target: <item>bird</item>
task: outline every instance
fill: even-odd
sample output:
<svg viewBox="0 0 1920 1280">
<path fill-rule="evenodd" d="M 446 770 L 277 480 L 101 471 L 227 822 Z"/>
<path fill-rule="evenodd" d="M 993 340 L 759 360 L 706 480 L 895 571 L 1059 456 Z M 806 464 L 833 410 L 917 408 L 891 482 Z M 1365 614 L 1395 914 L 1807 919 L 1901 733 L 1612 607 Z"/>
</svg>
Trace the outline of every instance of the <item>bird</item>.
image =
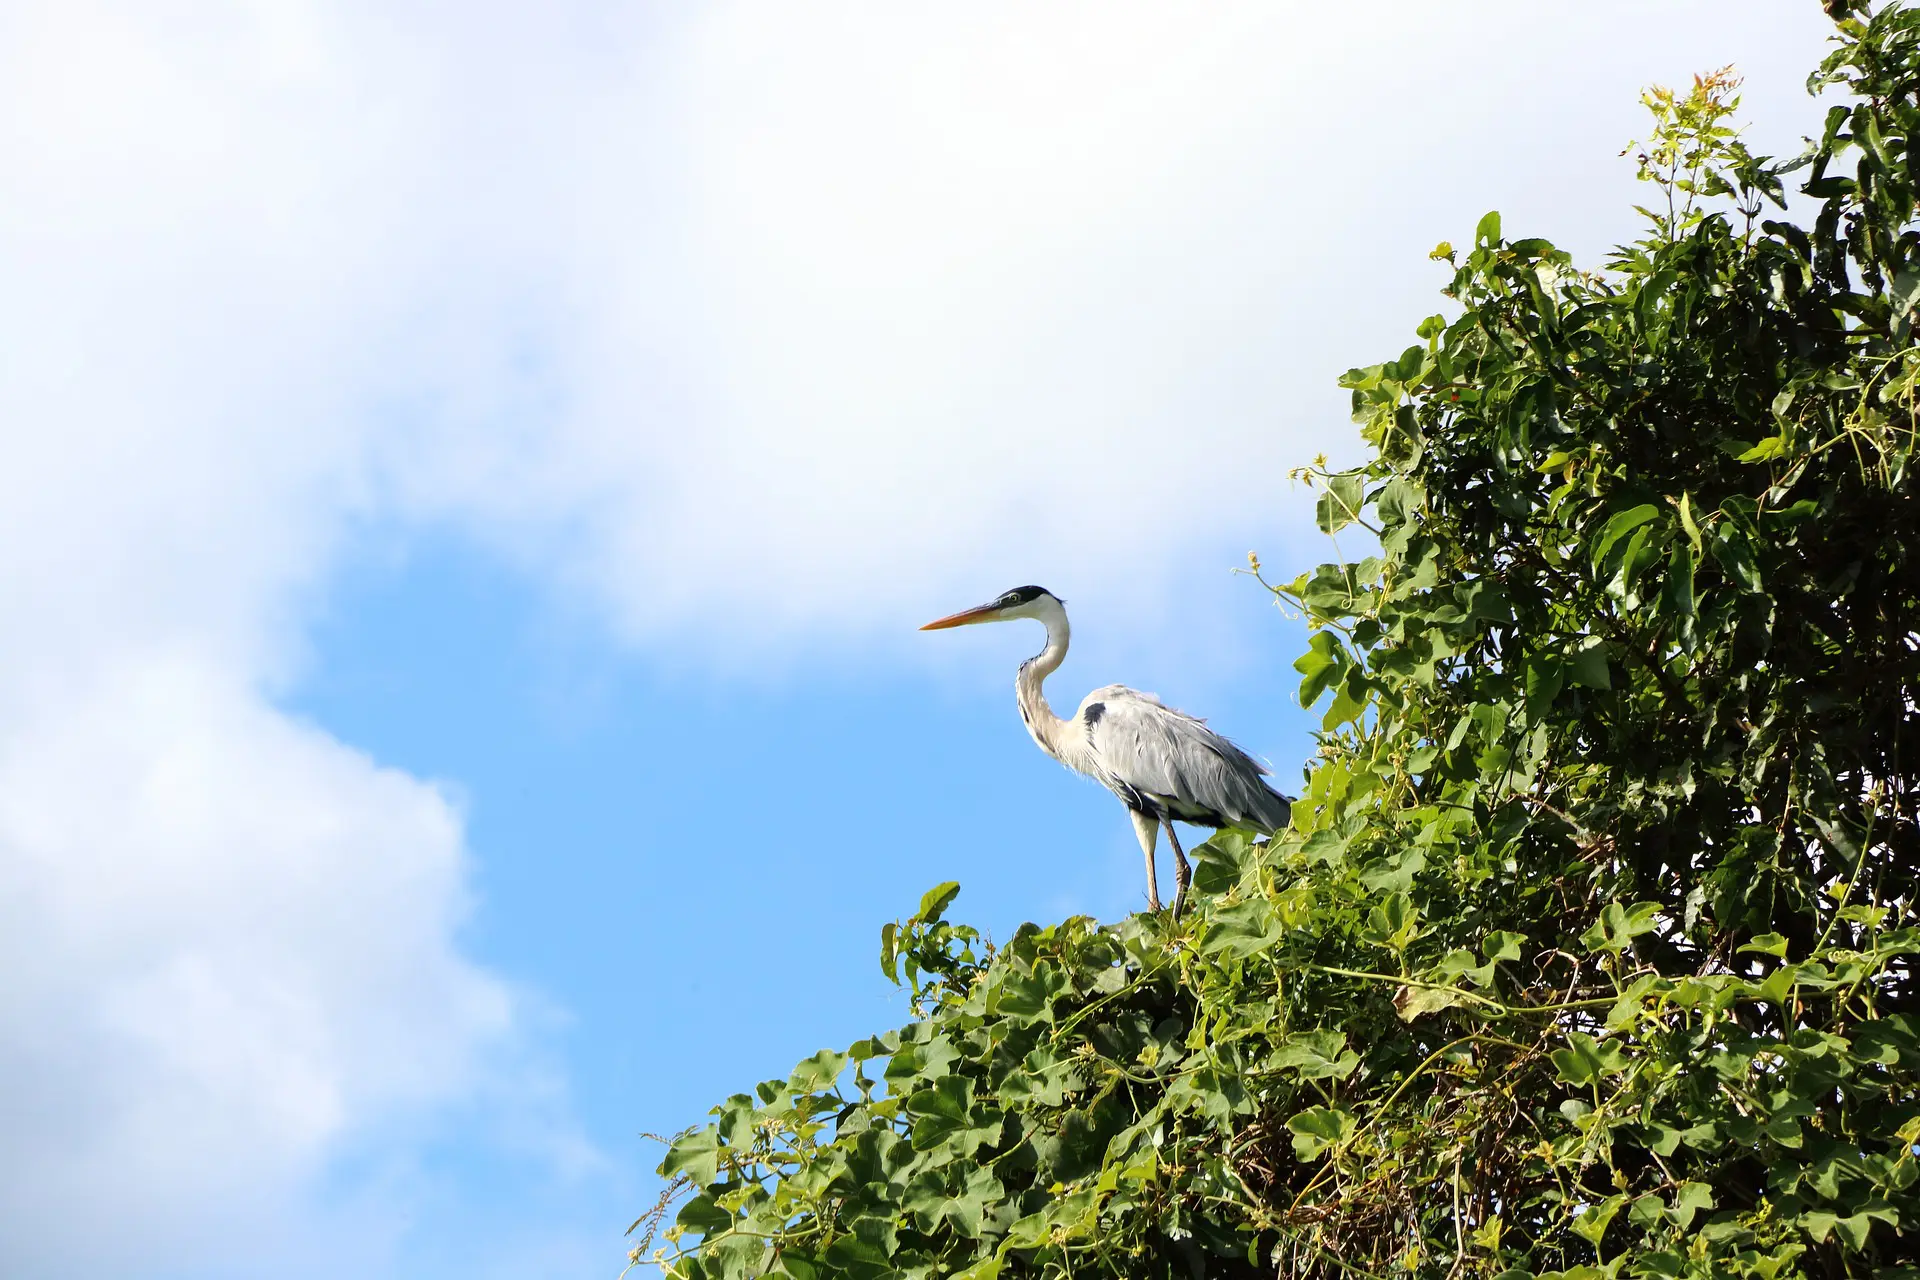
<svg viewBox="0 0 1920 1280">
<path fill-rule="evenodd" d="M 1160 911 L 1155 864 L 1156 835 L 1164 828 L 1176 862 L 1176 893 L 1171 916 L 1179 919 L 1192 873 L 1173 826 L 1175 820 L 1217 828 L 1239 825 L 1270 835 L 1290 824 L 1291 801 L 1263 781 L 1270 771 L 1201 720 L 1165 705 L 1156 697 L 1115 683 L 1090 692 L 1070 719 L 1053 714 L 1042 686 L 1067 656 L 1071 632 L 1063 601 L 1042 587 L 1031 585 L 1011 589 L 989 603 L 936 619 L 919 628 L 928 631 L 985 623 L 1032 619 L 1044 624 L 1047 642 L 1041 652 L 1021 664 L 1015 682 L 1016 702 L 1028 732 L 1046 755 L 1108 787 L 1127 807 L 1145 857 L 1149 910 Z"/>
</svg>

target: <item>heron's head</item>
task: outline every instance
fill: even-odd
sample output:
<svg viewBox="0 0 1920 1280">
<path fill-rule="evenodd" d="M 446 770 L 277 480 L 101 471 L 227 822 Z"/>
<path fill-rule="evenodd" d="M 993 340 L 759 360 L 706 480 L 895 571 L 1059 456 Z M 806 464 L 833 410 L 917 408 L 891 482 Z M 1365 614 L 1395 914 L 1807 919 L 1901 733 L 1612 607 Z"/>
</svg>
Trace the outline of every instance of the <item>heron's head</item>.
<svg viewBox="0 0 1920 1280">
<path fill-rule="evenodd" d="M 920 630 L 935 630 L 975 624 L 1030 618 L 1049 623 L 1054 618 L 1064 620 L 1063 602 L 1042 587 L 1028 585 L 1009 590 L 989 603 L 940 618 L 923 626 Z"/>
</svg>

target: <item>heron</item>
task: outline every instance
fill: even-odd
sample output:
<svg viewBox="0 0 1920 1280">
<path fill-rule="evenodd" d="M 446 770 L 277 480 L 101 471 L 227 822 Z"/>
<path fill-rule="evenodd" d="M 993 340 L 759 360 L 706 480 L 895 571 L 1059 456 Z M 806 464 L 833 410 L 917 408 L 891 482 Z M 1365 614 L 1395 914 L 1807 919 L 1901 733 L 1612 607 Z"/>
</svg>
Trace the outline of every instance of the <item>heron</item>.
<svg viewBox="0 0 1920 1280">
<path fill-rule="evenodd" d="M 1042 686 L 1067 656 L 1071 632 L 1063 601 L 1042 587 L 1028 585 L 1007 591 L 993 601 L 926 623 L 920 630 L 937 630 L 984 623 L 1031 619 L 1044 624 L 1047 642 L 1042 652 L 1022 663 L 1015 680 L 1016 702 L 1028 732 L 1046 755 L 1108 787 L 1127 807 L 1145 857 L 1149 910 L 1160 911 L 1155 862 L 1157 835 L 1163 827 L 1176 861 L 1176 891 L 1171 917 L 1179 919 L 1192 873 L 1173 826 L 1175 820 L 1216 828 L 1241 825 L 1270 835 L 1290 823 L 1290 801 L 1262 780 L 1270 772 L 1202 720 L 1164 705 L 1156 696 L 1116 684 L 1093 690 L 1069 719 L 1053 714 Z"/>
</svg>

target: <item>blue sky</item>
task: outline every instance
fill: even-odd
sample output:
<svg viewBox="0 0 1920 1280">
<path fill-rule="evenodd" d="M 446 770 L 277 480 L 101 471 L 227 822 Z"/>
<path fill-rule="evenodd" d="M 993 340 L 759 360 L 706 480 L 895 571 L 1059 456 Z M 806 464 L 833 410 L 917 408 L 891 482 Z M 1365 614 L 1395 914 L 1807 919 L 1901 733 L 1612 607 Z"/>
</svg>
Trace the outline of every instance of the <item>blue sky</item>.
<svg viewBox="0 0 1920 1280">
<path fill-rule="evenodd" d="M 1142 871 L 1131 828 L 1108 793 L 1065 772 L 1034 750 L 1011 707 L 1011 668 L 1039 643 L 1031 623 L 967 635 L 981 680 L 824 662 L 811 679 L 743 690 L 709 676 L 648 670 L 590 627 L 556 632 L 536 586 L 457 546 L 437 545 L 348 574 L 314 640 L 323 659 L 285 705 L 401 769 L 458 788 L 473 857 L 476 910 L 463 938 L 475 959 L 565 1004 L 543 1045 L 565 1076 L 573 1117 L 609 1162 L 584 1177 L 552 1179 L 483 1130 L 479 1139 L 453 1136 L 439 1175 L 470 1195 L 516 1197 L 545 1186 L 570 1223 L 590 1232 L 589 1204 L 606 1213 L 641 1200 L 655 1151 L 635 1134 L 676 1131 L 726 1094 L 787 1072 L 800 1057 L 906 1021 L 904 999 L 877 971 L 878 923 L 906 914 L 930 884 L 953 877 L 965 886 L 957 915 L 1005 938 L 1019 922 L 1083 912 L 1110 919 L 1141 906 Z M 1190 671 L 1183 691 L 1270 760 L 1296 762 L 1310 745 L 1308 720 L 1289 696 L 1299 623 L 1283 620 L 1252 582 L 1215 573 L 1221 589 L 1194 593 L 1212 618 L 1231 617 L 1270 649 L 1235 671 Z M 1058 678 L 1062 703 L 1104 679 L 1072 662 Z"/>
<path fill-rule="evenodd" d="M 1634 230 L 1625 142 L 1642 128 L 1637 89 L 1733 61 L 1747 74 L 1752 143 L 1787 152 L 1816 117 L 1798 89 L 1824 34 L 1812 0 L 1645 0 L 1617 5 L 1433 4 L 1156 6 L 658 5 L 19 2 L 0 5 L 0 431 L 0 964 L 13 978 L 0 998 L 0 1271 L 37 1280 L 136 1264 L 161 1276 L 611 1276 L 654 1186 L 644 1130 L 677 1130 L 725 1094 L 905 1016 L 875 964 L 877 930 L 940 879 L 964 882 L 958 913 L 1004 937 L 1022 920 L 1125 913 L 1141 901 L 1139 853 L 1117 803 L 1037 753 L 1011 707 L 1012 669 L 1040 643 L 1025 625 L 919 635 L 918 623 L 1032 581 L 1068 599 L 1076 634 L 1055 704 L 1118 679 L 1210 718 L 1296 785 L 1311 726 L 1290 698 L 1302 633 L 1235 570 L 1250 548 L 1286 572 L 1328 555 L 1289 467 L 1356 451 L 1338 371 L 1394 355 L 1441 300 L 1428 249 L 1499 208 L 1511 233 L 1552 236 L 1588 262 Z"/>
</svg>

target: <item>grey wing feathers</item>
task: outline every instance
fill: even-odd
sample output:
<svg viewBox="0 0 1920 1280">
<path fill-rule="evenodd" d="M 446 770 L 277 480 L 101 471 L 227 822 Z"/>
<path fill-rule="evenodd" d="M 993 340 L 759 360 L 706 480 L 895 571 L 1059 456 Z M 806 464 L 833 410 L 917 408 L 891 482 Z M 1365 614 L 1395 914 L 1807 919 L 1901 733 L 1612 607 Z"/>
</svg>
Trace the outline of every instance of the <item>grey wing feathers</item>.
<svg viewBox="0 0 1920 1280">
<path fill-rule="evenodd" d="M 1089 695 L 1081 716 L 1099 779 L 1134 808 L 1162 809 L 1178 819 L 1212 825 L 1242 825 L 1273 833 L 1290 821 L 1290 803 L 1261 780 L 1268 770 L 1198 719 L 1161 704 L 1157 698 L 1122 686 L 1111 686 Z"/>
</svg>

